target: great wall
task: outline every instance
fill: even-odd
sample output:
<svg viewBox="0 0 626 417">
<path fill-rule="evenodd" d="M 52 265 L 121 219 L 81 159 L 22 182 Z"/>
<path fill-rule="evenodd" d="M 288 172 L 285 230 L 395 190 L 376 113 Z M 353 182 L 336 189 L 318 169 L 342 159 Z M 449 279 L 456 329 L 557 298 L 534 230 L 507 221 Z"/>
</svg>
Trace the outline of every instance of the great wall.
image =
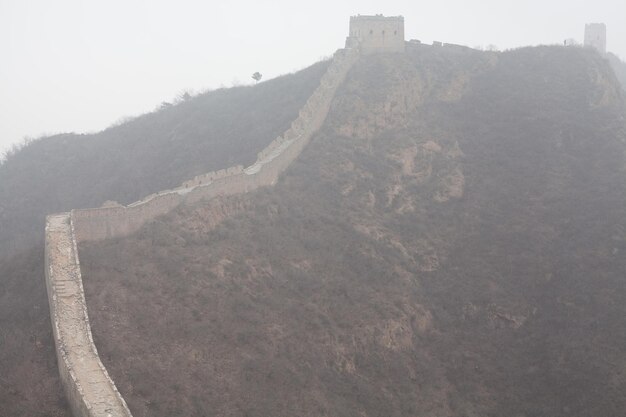
<svg viewBox="0 0 626 417">
<path fill-rule="evenodd" d="M 318 87 L 304 105 L 296 119 L 285 133 L 274 140 L 258 154 L 256 162 L 245 169 L 240 165 L 198 176 L 174 189 L 159 192 L 127 206 L 109 204 L 102 208 L 71 210 L 71 216 L 76 227 L 76 238 L 78 242 L 93 241 L 126 236 L 136 231 L 147 222 L 174 209 L 181 204 L 190 204 L 215 197 L 244 193 L 265 186 L 273 185 L 281 174 L 297 157 L 313 135 L 322 125 L 327 115 L 336 90 L 359 54 L 355 49 L 341 49 L 336 52 Z"/>
<path fill-rule="evenodd" d="M 382 52 L 403 53 L 407 47 L 421 46 L 420 40 L 404 41 L 404 17 L 360 16 L 350 17 L 350 30 L 345 49 L 338 50 L 316 89 L 285 133 L 274 140 L 258 154 L 255 163 L 246 168 L 240 165 L 200 175 L 173 189 L 158 192 L 126 206 L 109 201 L 99 208 L 81 209 L 47 216 L 45 231 L 45 276 L 59 372 L 69 405 L 75 417 L 132 417 L 131 412 L 100 359 L 92 337 L 82 280 L 78 248 L 79 243 L 127 236 L 137 231 L 145 224 L 183 204 L 192 204 L 220 196 L 240 194 L 275 184 L 278 178 L 300 154 L 327 117 L 333 99 L 338 88 L 359 56 Z M 585 46 L 595 48 L 604 54 L 606 46 L 606 28 L 604 24 L 589 24 L 585 32 Z M 434 41 L 432 46 L 467 49 L 465 46 Z"/>
<path fill-rule="evenodd" d="M 60 376 L 71 409 L 75 417 L 106 417 L 131 416 L 131 413 L 101 361 L 92 338 L 82 281 L 78 251 L 78 243 L 126 236 L 136 231 L 145 224 L 183 204 L 191 204 L 216 197 L 243 193 L 275 184 L 280 174 L 296 159 L 326 118 L 336 91 L 359 56 L 359 51 L 355 48 L 338 49 L 317 88 L 300 111 L 298 117 L 284 134 L 274 140 L 258 154 L 256 162 L 247 168 L 237 166 L 198 176 L 174 189 L 159 192 L 127 206 L 116 204 L 105 204 L 102 208 L 72 210 L 72 212 L 47 216 L 45 236 L 46 282 L 58 364 Z"/>
<path fill-rule="evenodd" d="M 176 188 L 159 192 L 127 206 L 123 206 L 114 202 L 107 202 L 101 208 L 71 210 L 70 212 L 51 215 L 46 218 L 45 240 L 46 282 L 59 371 L 68 402 L 75 417 L 113 417 L 132 416 L 130 411 L 100 359 L 92 337 L 83 287 L 78 250 L 79 243 L 127 236 L 137 231 L 145 224 L 183 204 L 192 204 L 216 197 L 245 193 L 262 187 L 274 185 L 280 175 L 299 155 L 326 119 L 336 92 L 359 57 L 374 53 L 401 53 L 405 50 L 404 17 L 364 16 L 351 16 L 349 35 L 346 40 L 346 48 L 336 51 L 326 72 L 321 79 L 320 84 L 309 98 L 288 130 L 259 152 L 255 163 L 246 168 L 240 165 L 197 176 Z"/>
<path fill-rule="evenodd" d="M 124 400 L 117 390 L 100 359 L 92 338 L 84 295 L 76 239 L 70 213 L 63 214 L 48 216 L 46 224 L 46 281 L 59 370 L 62 383 L 64 387 L 67 399 L 75 416 L 132 416 Z"/>
</svg>

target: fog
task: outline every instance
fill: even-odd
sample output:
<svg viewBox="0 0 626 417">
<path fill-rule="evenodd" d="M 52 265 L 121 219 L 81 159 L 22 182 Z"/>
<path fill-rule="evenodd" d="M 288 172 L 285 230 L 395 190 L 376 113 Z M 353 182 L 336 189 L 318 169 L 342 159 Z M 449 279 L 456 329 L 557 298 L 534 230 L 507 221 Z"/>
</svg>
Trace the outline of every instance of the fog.
<svg viewBox="0 0 626 417">
<path fill-rule="evenodd" d="M 73 0 L 43 1 L 0 0 L 0 150 L 29 137 L 60 132 L 86 132 L 99 130 L 126 117 L 144 113 L 186 91 L 195 93 L 209 89 L 252 83 L 251 74 L 257 71 L 263 74 L 264 80 L 305 67 L 343 47 L 350 15 L 361 14 L 404 15 L 407 39 L 437 40 L 477 47 L 496 46 L 501 49 L 540 44 L 562 44 L 567 37 L 582 42 L 585 22 L 602 22 L 608 25 L 608 49 L 623 58 L 626 54 L 626 5 L 623 0 L 510 2 L 491 0 L 468 2 L 457 0 L 435 2 L 354 0 L 339 2 L 252 1 L 236 0 L 228 2 L 111 0 L 104 2 Z"/>
</svg>

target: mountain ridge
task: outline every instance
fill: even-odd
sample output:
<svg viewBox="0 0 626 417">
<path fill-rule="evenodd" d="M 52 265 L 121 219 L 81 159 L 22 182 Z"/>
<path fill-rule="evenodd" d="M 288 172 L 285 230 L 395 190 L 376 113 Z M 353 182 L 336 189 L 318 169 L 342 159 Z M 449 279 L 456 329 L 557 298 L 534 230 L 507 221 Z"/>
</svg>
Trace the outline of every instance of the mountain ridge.
<svg viewBox="0 0 626 417">
<path fill-rule="evenodd" d="M 60 387 L 44 284 L 42 227 L 44 214 L 75 207 L 98 206 L 104 201 L 114 199 L 124 201 L 145 196 L 140 190 L 154 187 L 155 191 L 178 181 L 178 176 L 188 179 L 186 172 L 191 172 L 191 176 L 202 173 L 212 164 L 220 169 L 227 157 L 254 159 L 257 152 L 273 138 L 268 132 L 281 131 L 295 118 L 299 109 L 326 70 L 327 62 L 321 62 L 295 75 L 286 76 L 251 87 L 214 92 L 162 110 L 174 119 L 184 117 L 189 109 L 196 109 L 196 116 L 202 118 L 201 111 L 212 111 L 211 106 L 220 110 L 212 116 L 222 119 L 211 129 L 231 129 L 222 137 L 207 137 L 192 130 L 175 145 L 181 154 L 192 152 L 195 159 L 205 159 L 203 167 L 184 166 L 185 170 L 168 170 L 165 176 L 140 176 L 136 164 L 124 164 L 121 171 L 107 170 L 113 175 L 100 184 L 100 170 L 112 161 L 98 156 L 99 143 L 90 143 L 72 154 L 62 142 L 70 137 L 79 142 L 87 136 L 62 135 L 30 143 L 0 165 L 0 225 L 2 229 L 0 244 L 0 290 L 1 322 L 0 377 L 0 402 L 6 412 L 12 415 L 68 415 L 69 411 Z M 100 134 L 110 135 L 109 140 L 125 142 L 125 136 L 116 136 L 119 132 L 153 119 L 159 115 L 146 115 L 129 124 L 114 127 Z M 229 95 L 232 106 L 229 111 L 238 109 L 236 102 L 256 103 L 257 113 L 231 113 L 231 117 L 224 117 Z M 79 181 L 85 186 L 93 176 L 101 191 L 91 187 L 86 194 L 72 185 Z M 215 153 L 196 152 L 203 140 L 213 141 Z M 114 196 L 101 190 L 123 184 L 126 189 Z M 142 134 L 132 140 L 143 142 L 135 151 L 153 143 Z M 246 144 L 246 153 L 236 154 L 231 147 Z M 65 163 L 51 165 L 50 155 L 64 159 Z M 88 163 L 84 166 L 70 164 L 81 158 L 76 155 L 82 155 Z M 255 118 L 272 113 L 262 124 L 254 124 Z M 237 129 L 244 129 L 245 135 L 232 138 Z M 130 153 L 140 158 L 149 156 L 150 152 Z M 119 153 L 120 147 L 115 147 L 109 154 Z M 193 104 L 205 100 L 208 104 Z M 9 195 L 21 196 L 10 200 Z"/>
<path fill-rule="evenodd" d="M 289 126 L 325 71 L 328 61 L 315 64 L 296 75 L 288 75 L 253 86 L 219 90 L 192 97 L 178 104 L 139 117 L 92 135 L 63 134 L 32 142 L 7 159 L 0 167 L 0 226 L 8 236 L 0 242 L 0 255 L 11 252 L 11 245 L 18 249 L 41 241 L 44 215 L 76 208 L 98 207 L 108 200 L 129 203 L 161 190 L 174 187 L 196 175 L 238 164 L 248 164 L 256 159 L 256 154 Z"/>
<path fill-rule="evenodd" d="M 127 239 L 81 247 L 89 308 L 95 310 L 95 335 L 114 377 L 137 412 L 164 416 L 183 409 L 186 415 L 290 415 L 409 415 L 420 413 L 443 415 L 617 415 L 623 406 L 619 345 L 623 339 L 620 275 L 626 268 L 619 255 L 626 239 L 619 225 L 626 207 L 624 97 L 608 64 L 592 51 L 554 47 L 527 48 L 500 54 L 418 47 L 403 57 L 376 56 L 360 62 L 339 92 L 325 126 L 274 189 L 175 211 Z M 606 349 L 580 337 L 587 332 Z M 159 333 L 159 345 L 150 342 L 150 333 Z M 152 357 L 142 361 L 141 354 L 149 349 Z M 601 310 L 602 321 L 589 314 Z M 210 214 L 217 207 L 224 215 Z"/>
<path fill-rule="evenodd" d="M 49 319 L 45 305 L 45 293 L 41 284 L 43 280 L 41 273 L 41 246 L 35 245 L 32 249 L 2 262 L 0 266 L 3 279 L 0 283 L 0 296 L 2 300 L 3 311 L 0 315 L 3 319 L 2 330 L 3 356 L 0 361 L 3 365 L 1 383 L 3 387 L 0 403 L 11 405 L 8 409 L 12 415 L 37 415 L 42 412 L 41 405 L 46 404 L 47 412 L 56 415 L 63 415 L 63 401 L 60 396 L 52 352 Z M 394 119 L 387 120 L 383 118 L 379 125 L 370 126 L 368 121 L 354 127 L 347 126 L 347 134 L 351 129 L 359 134 L 359 128 L 368 134 L 374 134 Z M 417 150 L 421 152 L 436 152 L 438 147 L 445 149 L 444 154 L 456 154 L 453 142 L 449 147 L 436 143 Z M 401 151 L 398 163 L 411 173 L 411 163 L 404 163 L 415 150 Z M 15 195 L 20 190 L 31 189 L 36 191 L 49 187 L 49 183 L 37 182 L 34 187 L 14 187 L 9 194 Z M 127 200 L 115 196 L 93 193 L 90 198 L 94 198 L 94 205 L 98 205 L 103 201 L 112 199 Z M 444 196 L 454 196 L 445 182 L 458 178 L 453 170 L 444 175 Z M 0 185 L 7 191 L 7 181 L 13 186 L 13 181 L 4 170 L 5 176 L 0 175 Z M 3 237 L 2 243 L 7 248 L 7 225 L 15 222 L 2 222 Z M 32 229 L 40 231 L 30 235 L 27 241 L 32 242 L 41 238 L 36 236 L 41 230 L 40 226 L 29 225 Z M 516 319 L 516 315 L 495 310 L 493 314 L 500 317 Z M 38 216 L 29 214 L 23 218 L 30 222 Z M 40 203 L 36 202 L 19 206 L 20 210 Z M 422 110 L 435 114 L 439 109 L 432 108 Z M 573 125 L 568 133 L 575 133 L 578 126 Z M 141 194 L 131 198 L 138 198 L 149 193 L 147 189 Z M 50 171 L 38 171 L 43 176 L 50 175 Z M 3 211 L 0 216 L 7 214 L 7 207 L 3 204 Z M 25 330 L 18 330 L 15 323 L 20 323 Z M 464 83 L 461 79 L 457 81 L 457 88 Z M 369 109 L 373 112 L 386 110 L 378 106 L 378 110 Z M 31 158 L 26 154 L 33 150 L 21 154 L 25 158 Z M 67 136 L 59 136 L 57 140 L 62 141 Z M 43 209 L 47 212 L 61 209 Z M 40 399 L 37 403 L 32 403 L 34 398 Z M 346 184 L 345 192 L 349 189 L 350 184 Z M 450 92 L 442 92 L 442 98 Z M 438 185 L 432 191 L 436 195 Z M 453 97 L 455 88 L 450 88 Z M 16 160 L 11 158 L 8 162 L 12 163 Z M 55 207 L 60 207 L 57 200 Z M 42 355 L 42 350 L 49 352 Z M 461 126 L 454 129 L 462 130 Z M 158 189 L 164 188 L 161 184 Z M 222 230 L 218 233 L 226 233 Z"/>
</svg>

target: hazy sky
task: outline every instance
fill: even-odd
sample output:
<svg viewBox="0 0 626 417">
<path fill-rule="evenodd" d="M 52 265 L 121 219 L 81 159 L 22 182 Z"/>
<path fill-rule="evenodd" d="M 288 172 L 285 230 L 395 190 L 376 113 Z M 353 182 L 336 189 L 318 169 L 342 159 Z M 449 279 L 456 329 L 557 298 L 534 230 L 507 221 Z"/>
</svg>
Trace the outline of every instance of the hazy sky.
<svg viewBox="0 0 626 417">
<path fill-rule="evenodd" d="M 582 41 L 585 22 L 605 22 L 608 28 L 608 49 L 626 59 L 626 0 L 527 0 L 523 1 L 487 0 L 478 1 L 456 0 L 422 1 L 366 0 L 333 1 L 257 0 L 202 1 L 182 0 L 0 0 L 0 150 L 26 136 L 36 137 L 45 133 L 98 131 L 123 117 L 144 113 L 185 90 L 197 92 L 205 89 L 252 82 L 250 75 L 257 70 L 267 79 L 305 67 L 343 47 L 350 15 L 367 14 L 404 15 L 406 39 L 416 38 L 426 42 L 437 40 L 474 46 L 495 45 L 502 49 L 528 45 L 562 43 L 567 37 Z"/>
</svg>

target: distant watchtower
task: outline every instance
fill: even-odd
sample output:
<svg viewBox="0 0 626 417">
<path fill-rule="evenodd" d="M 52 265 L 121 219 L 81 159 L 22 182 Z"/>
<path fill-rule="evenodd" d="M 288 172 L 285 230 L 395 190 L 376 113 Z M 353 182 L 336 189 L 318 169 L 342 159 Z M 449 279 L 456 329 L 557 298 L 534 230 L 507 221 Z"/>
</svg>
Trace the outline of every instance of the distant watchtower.
<svg viewBox="0 0 626 417">
<path fill-rule="evenodd" d="M 589 24 L 586 24 L 585 29 L 584 45 L 589 47 L 593 47 L 603 54 L 607 53 L 606 52 L 606 25 L 603 23 L 593 23 Z"/>
<path fill-rule="evenodd" d="M 404 52 L 405 48 L 404 29 L 404 19 L 402 16 L 392 17 L 386 17 L 382 15 L 368 16 L 357 15 L 350 18 L 349 36 L 346 41 L 346 48 L 359 46 L 362 54 L 368 54 L 386 52 Z"/>
</svg>

